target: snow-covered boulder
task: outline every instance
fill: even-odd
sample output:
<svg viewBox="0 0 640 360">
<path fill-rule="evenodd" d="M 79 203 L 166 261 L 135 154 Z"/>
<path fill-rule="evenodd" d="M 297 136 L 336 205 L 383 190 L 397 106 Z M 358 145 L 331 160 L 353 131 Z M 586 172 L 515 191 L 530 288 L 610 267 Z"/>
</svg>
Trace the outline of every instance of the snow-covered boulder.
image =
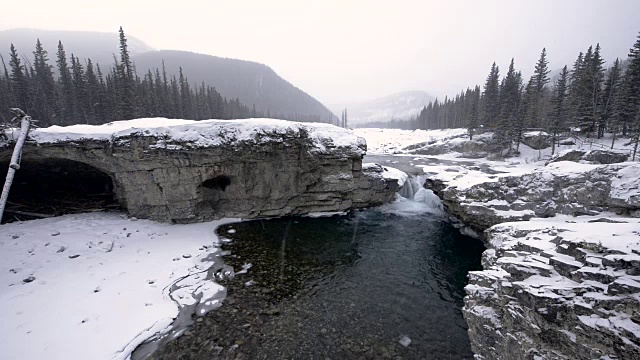
<svg viewBox="0 0 640 360">
<path fill-rule="evenodd" d="M 403 149 L 408 153 L 420 155 L 439 155 L 453 152 L 462 153 L 464 157 L 475 158 L 484 157 L 491 153 L 497 152 L 502 148 L 495 140 L 492 133 L 488 133 L 477 134 L 470 140 L 467 134 L 461 134 L 456 137 L 444 139 L 433 139 L 427 142 L 419 143 L 408 146 Z"/>
<path fill-rule="evenodd" d="M 607 150 L 593 150 L 569 149 L 560 152 L 552 157 L 548 162 L 573 161 L 575 162 L 584 161 L 597 164 L 610 164 L 626 162 L 629 156 L 628 154 Z"/>
<path fill-rule="evenodd" d="M 551 146 L 551 142 L 552 138 L 548 133 L 541 131 L 531 131 L 523 133 L 521 139 L 522 143 L 530 147 L 535 150 L 545 149 Z"/>
<path fill-rule="evenodd" d="M 625 162 L 630 156 L 627 154 L 606 150 L 591 150 L 584 155 L 582 159 L 593 163 L 602 164 L 611 164 Z"/>
</svg>

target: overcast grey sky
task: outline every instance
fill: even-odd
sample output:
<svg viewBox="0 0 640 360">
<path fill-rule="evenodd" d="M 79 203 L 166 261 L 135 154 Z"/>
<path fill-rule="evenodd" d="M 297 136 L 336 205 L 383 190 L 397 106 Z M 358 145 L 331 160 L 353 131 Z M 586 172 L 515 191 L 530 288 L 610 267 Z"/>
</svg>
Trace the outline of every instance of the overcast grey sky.
<svg viewBox="0 0 640 360">
<path fill-rule="evenodd" d="M 517 67 L 528 77 L 542 47 L 547 47 L 551 68 L 557 68 L 573 62 L 579 51 L 600 41 L 606 60 L 626 55 L 640 30 L 640 0 L 564 0 L 426 1 L 276 0 L 253 1 L 233 0 L 171 0 L 122 0 L 92 1 L 70 0 L 3 0 L 0 29 L 27 27 L 64 30 L 116 31 L 121 24 L 126 33 L 137 37 L 158 49 L 186 50 L 265 63 L 286 79 L 326 104 L 374 98 L 405 90 L 423 90 L 440 97 L 453 94 L 465 87 L 483 82 L 492 62 L 496 60 L 504 74 L 511 57 L 515 57 Z"/>
</svg>

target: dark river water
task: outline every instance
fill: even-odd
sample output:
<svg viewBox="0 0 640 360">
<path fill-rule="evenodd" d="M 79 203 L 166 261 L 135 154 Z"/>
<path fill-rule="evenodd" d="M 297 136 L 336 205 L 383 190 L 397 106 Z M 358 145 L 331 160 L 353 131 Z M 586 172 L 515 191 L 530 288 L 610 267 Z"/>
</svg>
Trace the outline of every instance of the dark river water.
<svg viewBox="0 0 640 360">
<path fill-rule="evenodd" d="M 425 203 L 406 202 L 340 217 L 320 218 L 289 218 L 238 223 L 220 228 L 218 233 L 232 241 L 223 248 L 230 251 L 235 262 L 252 264 L 247 274 L 237 275 L 250 284 L 259 285 L 275 293 L 280 300 L 276 320 L 268 323 L 260 333 L 262 340 L 250 355 L 266 359 L 289 358 L 303 359 L 346 358 L 410 358 L 451 359 L 472 358 L 466 326 L 461 311 L 467 272 L 480 269 L 480 255 L 484 248 L 479 241 L 461 235 L 442 216 L 429 212 Z"/>
<path fill-rule="evenodd" d="M 462 235 L 446 219 L 434 194 L 422 188 L 415 179 L 401 193 L 413 200 L 404 199 L 376 208 L 333 217 L 302 217 L 249 221 L 221 226 L 217 231 L 223 241 L 224 261 L 215 276 L 227 290 L 222 306 L 201 318 L 196 317 L 183 335 L 172 341 L 165 341 L 149 359 L 469 359 L 473 357 L 461 310 L 468 271 L 481 269 L 480 260 L 484 248 L 480 241 Z M 135 358 L 148 357 L 141 351 Z"/>
</svg>

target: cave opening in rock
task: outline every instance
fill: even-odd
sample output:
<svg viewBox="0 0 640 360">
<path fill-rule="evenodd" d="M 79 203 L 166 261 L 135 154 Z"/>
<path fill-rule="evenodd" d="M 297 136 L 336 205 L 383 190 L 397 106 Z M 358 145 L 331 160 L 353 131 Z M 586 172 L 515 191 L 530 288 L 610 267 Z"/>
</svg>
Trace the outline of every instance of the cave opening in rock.
<svg viewBox="0 0 640 360">
<path fill-rule="evenodd" d="M 4 215 L 2 219 L 2 223 L 62 215 L 66 214 L 119 208 L 114 192 L 114 187 L 111 177 L 97 168 L 80 162 L 63 159 L 46 158 L 37 160 L 23 159 L 20 169 L 16 171 Z M 0 174 L 3 185 L 9 165 L 6 160 L 0 163 Z"/>
<path fill-rule="evenodd" d="M 227 187 L 231 184 L 231 179 L 229 176 L 223 175 L 219 175 L 217 176 L 212 178 L 204 181 L 202 184 L 203 187 L 214 190 L 218 190 L 225 191 Z"/>
</svg>

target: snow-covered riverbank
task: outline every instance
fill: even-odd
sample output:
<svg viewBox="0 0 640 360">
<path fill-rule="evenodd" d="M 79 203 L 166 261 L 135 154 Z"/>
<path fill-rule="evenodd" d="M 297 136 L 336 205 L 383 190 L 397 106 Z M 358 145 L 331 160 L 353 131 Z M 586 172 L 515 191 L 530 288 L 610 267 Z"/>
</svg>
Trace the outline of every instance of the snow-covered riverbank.
<svg viewBox="0 0 640 360">
<path fill-rule="evenodd" d="M 136 346 L 154 334 L 168 330 L 179 311 L 179 306 L 198 304 L 201 311 L 217 307 L 224 296 L 224 288 L 207 278 L 207 270 L 220 264 L 215 228 L 232 219 L 189 225 L 173 225 L 129 218 L 121 214 L 90 213 L 1 225 L 0 230 L 0 329 L 0 348 L 4 359 L 126 359 Z"/>
</svg>

